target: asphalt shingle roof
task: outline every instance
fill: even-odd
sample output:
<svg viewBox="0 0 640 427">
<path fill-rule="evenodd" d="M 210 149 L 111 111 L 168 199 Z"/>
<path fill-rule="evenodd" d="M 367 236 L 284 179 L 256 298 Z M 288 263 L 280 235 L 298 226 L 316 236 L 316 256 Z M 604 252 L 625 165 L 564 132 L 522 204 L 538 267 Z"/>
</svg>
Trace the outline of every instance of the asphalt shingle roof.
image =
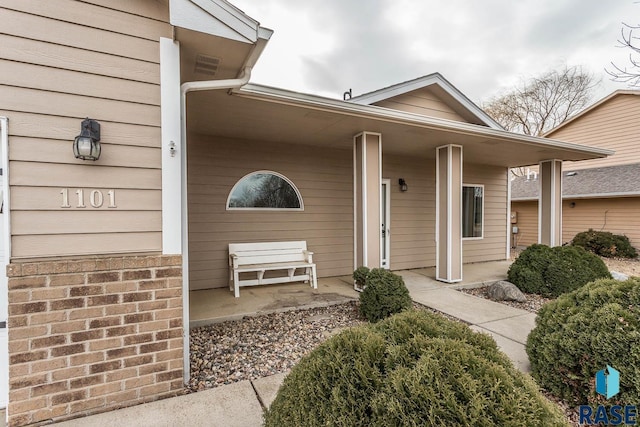
<svg viewBox="0 0 640 427">
<path fill-rule="evenodd" d="M 608 194 L 636 194 L 640 196 L 640 163 L 623 165 L 568 171 L 563 171 L 563 198 L 580 197 L 604 197 Z M 539 189 L 539 175 L 536 179 L 523 176 L 514 179 L 511 183 L 511 196 L 513 200 L 537 198 Z"/>
</svg>

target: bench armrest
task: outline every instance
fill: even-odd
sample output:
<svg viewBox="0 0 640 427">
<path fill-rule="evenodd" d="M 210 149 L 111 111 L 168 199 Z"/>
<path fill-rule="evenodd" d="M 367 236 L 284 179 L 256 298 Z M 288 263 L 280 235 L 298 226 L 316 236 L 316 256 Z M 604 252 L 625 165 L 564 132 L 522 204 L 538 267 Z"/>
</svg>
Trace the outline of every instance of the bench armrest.
<svg viewBox="0 0 640 427">
<path fill-rule="evenodd" d="M 314 253 L 315 252 L 304 250 L 303 253 L 306 260 L 306 262 L 311 263 L 313 262 L 312 257 Z"/>
<path fill-rule="evenodd" d="M 229 266 L 233 267 L 234 268 L 238 268 L 238 257 L 237 255 L 232 253 L 233 254 L 229 254 Z"/>
</svg>

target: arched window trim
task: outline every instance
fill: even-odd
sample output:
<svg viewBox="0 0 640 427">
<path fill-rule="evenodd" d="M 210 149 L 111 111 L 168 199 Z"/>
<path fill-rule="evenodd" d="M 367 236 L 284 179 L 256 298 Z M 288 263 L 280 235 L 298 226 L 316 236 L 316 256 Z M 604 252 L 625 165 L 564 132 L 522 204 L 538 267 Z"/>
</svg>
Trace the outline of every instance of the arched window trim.
<svg viewBox="0 0 640 427">
<path fill-rule="evenodd" d="M 268 170 L 258 170 L 249 173 L 240 178 L 229 192 L 226 203 L 226 210 L 241 211 L 304 211 L 304 204 L 302 196 L 296 185 L 288 178 L 284 175 L 274 171 Z M 277 176 L 287 182 L 294 190 L 298 199 L 300 206 L 299 208 L 277 208 L 255 207 L 230 207 L 230 203 L 231 197 L 240 183 L 250 176 L 257 174 L 269 174 Z"/>
</svg>

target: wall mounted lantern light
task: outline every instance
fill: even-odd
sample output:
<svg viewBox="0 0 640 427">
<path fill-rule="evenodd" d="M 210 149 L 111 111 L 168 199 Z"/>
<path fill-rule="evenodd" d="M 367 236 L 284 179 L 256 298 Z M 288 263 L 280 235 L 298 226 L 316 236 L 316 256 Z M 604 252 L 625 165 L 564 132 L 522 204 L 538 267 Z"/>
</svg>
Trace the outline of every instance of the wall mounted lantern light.
<svg viewBox="0 0 640 427">
<path fill-rule="evenodd" d="M 405 192 L 408 190 L 408 186 L 403 178 L 400 178 L 399 181 L 400 190 L 403 192 Z"/>
<path fill-rule="evenodd" d="M 95 161 L 99 159 L 101 153 L 100 136 L 100 125 L 97 121 L 87 118 L 81 122 L 81 133 L 74 139 L 73 149 L 75 157 L 84 160 L 91 160 Z"/>
</svg>

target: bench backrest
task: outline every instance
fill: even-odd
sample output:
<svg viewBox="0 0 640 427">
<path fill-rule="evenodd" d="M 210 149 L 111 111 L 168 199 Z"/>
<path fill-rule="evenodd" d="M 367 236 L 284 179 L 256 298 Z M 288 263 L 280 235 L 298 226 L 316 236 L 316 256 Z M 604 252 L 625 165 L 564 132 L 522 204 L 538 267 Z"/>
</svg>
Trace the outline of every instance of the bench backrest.
<svg viewBox="0 0 640 427">
<path fill-rule="evenodd" d="M 289 262 L 296 262 L 305 260 L 304 252 L 307 248 L 306 241 L 288 241 L 286 242 L 271 242 L 249 243 L 235 243 L 229 244 L 229 254 L 235 254 L 238 258 L 238 265 Z"/>
</svg>

